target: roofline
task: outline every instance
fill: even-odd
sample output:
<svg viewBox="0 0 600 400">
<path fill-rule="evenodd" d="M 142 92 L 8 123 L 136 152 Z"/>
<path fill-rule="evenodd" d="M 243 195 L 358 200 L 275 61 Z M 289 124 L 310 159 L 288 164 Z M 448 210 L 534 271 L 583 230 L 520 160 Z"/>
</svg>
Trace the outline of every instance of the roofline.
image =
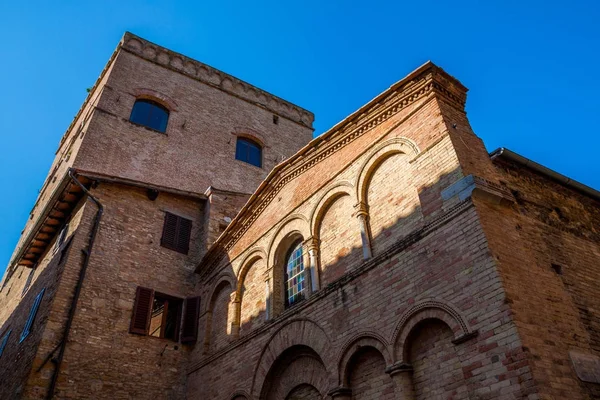
<svg viewBox="0 0 600 400">
<path fill-rule="evenodd" d="M 204 84 L 222 91 L 287 119 L 313 131 L 314 114 L 308 110 L 216 68 L 140 37 L 130 32 L 125 32 L 121 44 L 121 49 L 129 53 L 162 67 L 181 74 Z"/>
<path fill-rule="evenodd" d="M 505 159 L 514 162 L 539 173 L 561 184 L 588 196 L 600 202 L 600 192 L 588 186 L 559 173 L 536 162 L 510 150 L 504 147 L 500 147 L 490 153 L 490 157 L 493 161 L 498 158 Z"/>
<path fill-rule="evenodd" d="M 396 90 L 412 82 L 419 76 L 431 71 L 432 75 L 430 91 L 423 91 L 424 95 L 428 96 L 432 93 L 438 93 L 443 96 L 448 96 L 447 91 L 439 91 L 434 84 L 437 76 L 442 76 L 461 92 L 461 99 L 453 96 L 452 100 L 459 107 L 464 108 L 466 97 L 467 88 L 455 78 L 450 75 L 431 61 L 427 61 L 406 76 L 389 87 L 321 135 L 313 139 L 289 158 L 276 165 L 269 173 L 254 192 L 232 221 L 211 246 L 197 265 L 195 272 L 200 273 L 200 266 L 213 257 L 218 257 L 218 252 L 223 251 L 223 244 L 239 221 L 252 209 L 260 196 L 270 188 L 275 190 L 273 183 L 279 174 L 283 177 L 293 174 L 295 170 L 302 168 L 294 163 L 313 152 L 327 151 L 327 143 L 334 135 L 357 130 L 359 126 L 364 126 L 367 122 L 361 120 L 364 114 L 372 110 L 374 106 L 387 97 L 393 95 Z M 414 84 L 410 86 L 406 86 L 406 90 L 418 91 L 418 85 Z M 419 96 L 410 96 L 411 100 L 407 100 L 407 104 L 419 100 Z M 308 157 L 309 160 L 315 157 Z"/>
<path fill-rule="evenodd" d="M 140 188 L 153 190 L 197 199 L 206 200 L 207 198 L 206 194 L 197 192 L 182 190 L 170 187 L 163 186 L 125 178 L 102 174 L 89 171 L 80 170 L 76 168 L 72 168 L 74 172 L 78 175 L 95 181 L 118 184 Z"/>
</svg>

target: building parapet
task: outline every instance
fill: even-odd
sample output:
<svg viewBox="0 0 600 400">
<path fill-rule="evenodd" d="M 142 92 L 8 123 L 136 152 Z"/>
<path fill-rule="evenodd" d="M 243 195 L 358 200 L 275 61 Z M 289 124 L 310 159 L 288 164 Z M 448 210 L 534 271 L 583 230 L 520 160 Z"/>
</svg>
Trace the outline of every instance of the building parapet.
<svg viewBox="0 0 600 400">
<path fill-rule="evenodd" d="M 289 102 L 256 87 L 250 84 L 205 64 L 160 46 L 130 33 L 126 32 L 121 42 L 121 49 L 134 54 L 142 58 L 211 86 L 256 105 L 304 126 L 311 128 L 314 120 L 314 114 Z"/>
</svg>

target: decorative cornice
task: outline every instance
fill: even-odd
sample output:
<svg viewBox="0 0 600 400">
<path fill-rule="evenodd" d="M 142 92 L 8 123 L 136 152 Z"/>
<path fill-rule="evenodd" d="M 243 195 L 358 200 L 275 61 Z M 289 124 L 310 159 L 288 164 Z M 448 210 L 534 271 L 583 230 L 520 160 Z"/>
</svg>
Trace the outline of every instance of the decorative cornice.
<svg viewBox="0 0 600 400">
<path fill-rule="evenodd" d="M 200 62 L 155 44 L 126 31 L 122 43 L 122 49 L 127 51 L 147 60 L 187 76 L 208 85 L 219 89 L 251 103 L 258 105 L 274 113 L 307 127 L 311 129 L 314 119 L 314 115 L 308 111 L 239 79 Z"/>
<path fill-rule="evenodd" d="M 209 250 L 196 270 L 201 274 L 201 279 L 205 279 L 219 263 L 222 255 L 233 247 L 282 189 L 288 183 L 357 139 L 370 130 L 381 124 L 414 103 L 422 100 L 433 94 L 445 98 L 463 112 L 467 89 L 454 78 L 432 63 L 428 62 L 395 84 L 325 133 L 309 142 L 306 146 L 293 156 L 273 169 L 235 218 Z"/>
</svg>

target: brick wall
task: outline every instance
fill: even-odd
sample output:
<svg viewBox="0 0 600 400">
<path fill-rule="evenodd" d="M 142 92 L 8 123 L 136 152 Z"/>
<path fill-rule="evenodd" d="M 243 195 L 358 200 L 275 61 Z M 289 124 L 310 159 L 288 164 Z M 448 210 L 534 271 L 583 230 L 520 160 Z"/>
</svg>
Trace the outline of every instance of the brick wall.
<svg viewBox="0 0 600 400">
<path fill-rule="evenodd" d="M 570 356 L 571 350 L 598 356 L 598 334 L 600 323 L 597 311 L 600 293 L 594 283 L 600 278 L 597 267 L 600 263 L 600 238 L 593 228 L 600 223 L 600 213 L 597 201 L 587 198 L 536 173 L 512 163 L 497 161 L 496 165 L 503 181 L 515 193 L 516 205 L 509 209 L 482 204 L 477 207 L 507 292 L 507 302 L 510 306 L 529 361 L 532 367 L 533 378 L 538 382 L 539 393 L 544 398 L 554 397 L 575 399 L 594 398 L 600 395 L 597 385 L 581 382 L 575 374 Z"/>
<path fill-rule="evenodd" d="M 512 318 L 509 305 L 473 203 L 457 196 L 442 197 L 442 191 L 463 178 L 463 163 L 474 170 L 481 161 L 483 170 L 494 168 L 478 139 L 467 125 L 456 133 L 450 120 L 466 121 L 461 111 L 447 112 L 446 100 L 432 95 L 418 99 L 356 138 L 334 148 L 334 156 L 324 157 L 307 169 L 295 163 L 309 162 L 292 158 L 289 169 L 305 171 L 285 181 L 286 165 L 266 188 L 276 188 L 276 194 L 265 199 L 258 219 L 242 214 L 238 222 L 252 221 L 215 265 L 200 265 L 201 281 L 196 290 L 210 297 L 216 287 L 235 287 L 262 285 L 266 277 L 240 274 L 251 260 L 263 259 L 267 266 L 266 279 L 272 293 L 258 307 L 252 328 L 239 338 L 226 328 L 219 332 L 228 344 L 202 354 L 195 348 L 191 355 L 187 396 L 227 399 L 240 392 L 252 398 L 284 398 L 289 389 L 304 384 L 316 389 L 322 397 L 335 388 L 349 389 L 360 398 L 397 398 L 402 390 L 402 379 L 410 374 L 396 369 L 413 362 L 411 387 L 422 398 L 427 387 L 443 397 L 492 399 L 509 397 L 522 398 L 535 392 L 527 358 Z M 299 237 L 307 241 L 306 254 L 312 238 L 318 237 L 321 287 L 306 300 L 286 310 L 282 305 L 282 280 L 286 250 Z M 327 384 L 313 382 L 317 365 L 298 373 L 293 386 L 275 375 L 282 359 L 297 348 L 308 348 L 326 371 Z M 365 261 L 355 205 L 366 204 L 372 237 L 373 257 Z M 224 309 L 235 326 L 235 304 L 218 295 Z M 414 81 L 405 88 L 395 88 L 400 97 L 416 89 Z M 456 150 L 454 142 L 468 139 L 474 146 Z M 337 140 L 327 136 L 312 157 L 328 150 L 324 142 Z M 423 342 L 435 344 L 434 350 L 422 347 Z M 367 108 L 362 117 L 367 122 L 371 117 Z M 271 319 L 264 321 L 261 315 L 268 311 Z M 229 228 L 217 243 L 226 241 Z M 376 111 L 386 116 L 384 105 Z M 308 253 L 304 258 L 305 266 L 311 261 Z M 240 298 L 233 292 L 228 299 Z M 393 104 L 393 98 L 381 102 Z"/>
</svg>

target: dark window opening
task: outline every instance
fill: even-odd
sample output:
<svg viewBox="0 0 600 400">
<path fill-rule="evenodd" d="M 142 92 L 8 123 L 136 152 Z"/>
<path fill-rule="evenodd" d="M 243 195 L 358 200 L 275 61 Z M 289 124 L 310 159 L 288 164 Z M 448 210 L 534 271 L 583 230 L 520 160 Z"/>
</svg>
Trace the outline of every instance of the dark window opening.
<svg viewBox="0 0 600 400">
<path fill-rule="evenodd" d="M 274 124 L 278 124 L 279 120 L 279 116 L 275 115 L 273 115 L 273 122 Z"/>
<path fill-rule="evenodd" d="M 179 323 L 181 315 L 183 300 L 167 296 L 160 293 L 155 293 L 153 301 L 149 332 L 148 334 L 151 336 L 178 341 Z"/>
<path fill-rule="evenodd" d="M 306 289 L 306 285 L 303 260 L 303 251 L 302 242 L 298 240 L 291 248 L 286 259 L 285 284 L 286 308 L 304 299 Z"/>
<path fill-rule="evenodd" d="M 165 247 L 184 254 L 187 254 L 189 250 L 189 242 L 191 237 L 192 221 L 168 212 L 166 211 L 161 242 L 161 246 Z"/>
<path fill-rule="evenodd" d="M 262 147 L 257 143 L 249 139 L 238 137 L 236 145 L 236 159 L 253 165 L 258 167 L 262 167 Z"/>
<path fill-rule="evenodd" d="M 25 294 L 28 290 L 31 284 L 33 277 L 35 273 L 35 267 L 31 267 L 30 271 L 26 280 L 24 287 L 22 291 L 21 296 L 24 296 Z"/>
<path fill-rule="evenodd" d="M 45 291 L 43 288 L 40 293 L 36 297 L 32 306 L 27 320 L 21 335 L 19 343 L 23 342 L 28 336 L 31 332 L 33 323 L 35 319 L 37 312 Z"/>
<path fill-rule="evenodd" d="M 63 228 L 60 233 L 53 250 L 53 254 L 55 254 L 60 250 L 63 245 L 64 244 L 68 229 L 69 225 L 68 222 Z"/>
<path fill-rule="evenodd" d="M 169 111 L 164 107 L 158 103 L 151 100 L 143 99 L 135 101 L 130 117 L 131 122 L 141 125 L 160 132 L 165 133 L 169 116 Z"/>
<path fill-rule="evenodd" d="M 184 299 L 156 292 L 152 289 L 139 287 L 137 289 L 130 328 L 130 332 L 136 334 L 172 340 L 178 342 L 181 330 L 181 343 L 192 343 L 196 341 L 197 335 L 197 329 L 200 306 L 200 297 L 195 297 Z"/>
<path fill-rule="evenodd" d="M 11 333 L 11 330 L 8 330 L 3 337 L 1 342 L 0 343 L 0 357 L 2 356 L 3 352 L 7 345 L 9 337 Z"/>
<path fill-rule="evenodd" d="M 552 263 L 551 266 L 555 273 L 559 275 L 563 275 L 563 270 L 561 265 L 556 264 Z"/>
</svg>

